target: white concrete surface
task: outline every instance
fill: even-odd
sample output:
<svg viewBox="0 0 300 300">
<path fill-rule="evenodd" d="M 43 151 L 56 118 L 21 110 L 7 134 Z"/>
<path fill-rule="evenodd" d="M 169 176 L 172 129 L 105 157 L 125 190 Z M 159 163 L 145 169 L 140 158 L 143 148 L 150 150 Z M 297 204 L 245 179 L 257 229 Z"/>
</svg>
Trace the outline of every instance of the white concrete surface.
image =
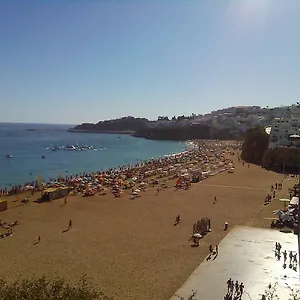
<svg viewBox="0 0 300 300">
<path fill-rule="evenodd" d="M 276 230 L 244 227 L 236 227 L 226 236 L 219 246 L 219 256 L 214 260 L 205 261 L 200 265 L 170 300 L 187 299 L 192 293 L 192 291 L 197 291 L 196 295 L 192 300 L 223 300 L 227 292 L 227 287 L 226 283 L 229 278 L 235 281 L 243 282 L 245 287 L 245 292 L 241 299 L 250 299 L 254 300 L 261 299 L 260 295 L 264 293 L 270 283 L 273 284 L 277 283 L 277 293 L 280 300 L 289 300 L 290 291 L 287 284 L 295 290 L 300 290 L 300 279 L 298 266 L 296 271 L 289 268 L 289 257 L 287 263 L 287 267 L 283 269 L 283 255 L 279 262 L 275 256 L 275 242 L 279 242 L 282 246 L 282 250 L 298 252 L 298 240 L 296 235 L 289 233 L 282 233 Z"/>
</svg>

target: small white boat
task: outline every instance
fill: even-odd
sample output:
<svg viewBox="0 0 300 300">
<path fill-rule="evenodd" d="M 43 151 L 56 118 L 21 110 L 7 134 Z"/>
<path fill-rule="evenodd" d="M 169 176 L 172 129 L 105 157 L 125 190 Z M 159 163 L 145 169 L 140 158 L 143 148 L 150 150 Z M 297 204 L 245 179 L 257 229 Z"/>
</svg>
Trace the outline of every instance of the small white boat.
<svg viewBox="0 0 300 300">
<path fill-rule="evenodd" d="M 12 158 L 12 155 L 8 154 L 7 153 L 6 158 Z"/>
<path fill-rule="evenodd" d="M 78 149 L 73 145 L 68 145 L 64 147 L 64 150 L 71 151 Z"/>
</svg>

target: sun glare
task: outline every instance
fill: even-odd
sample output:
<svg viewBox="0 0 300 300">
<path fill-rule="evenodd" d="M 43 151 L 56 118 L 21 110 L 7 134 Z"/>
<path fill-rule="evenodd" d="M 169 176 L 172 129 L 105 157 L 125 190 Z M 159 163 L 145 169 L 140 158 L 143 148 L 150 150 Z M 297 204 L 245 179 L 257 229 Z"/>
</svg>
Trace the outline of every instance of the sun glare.
<svg viewBox="0 0 300 300">
<path fill-rule="evenodd" d="M 269 9 L 272 0 L 230 0 L 227 8 L 226 15 L 227 19 L 231 25 L 231 29 L 235 32 L 240 32 L 244 30 L 254 26 L 261 25 L 265 22 Z"/>
</svg>

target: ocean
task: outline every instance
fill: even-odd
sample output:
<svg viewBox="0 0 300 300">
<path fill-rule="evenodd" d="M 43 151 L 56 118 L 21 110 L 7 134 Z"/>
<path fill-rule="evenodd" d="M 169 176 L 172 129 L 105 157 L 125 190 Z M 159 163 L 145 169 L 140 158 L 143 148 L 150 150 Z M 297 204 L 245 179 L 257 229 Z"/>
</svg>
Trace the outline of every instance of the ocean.
<svg viewBox="0 0 300 300">
<path fill-rule="evenodd" d="M 56 178 L 60 175 L 64 177 L 73 174 L 92 171 L 105 170 L 129 164 L 131 165 L 152 158 L 161 157 L 165 155 L 184 151 L 186 148 L 186 143 L 182 142 L 162 141 L 157 141 L 135 138 L 129 135 L 115 134 L 83 133 L 68 132 L 67 129 L 75 125 L 32 124 L 31 124 L 0 123 L 0 188 L 9 187 L 14 185 L 37 180 L 38 176 L 42 177 L 43 181 L 47 181 L 51 178 Z M 53 147 L 65 146 L 69 144 L 83 146 L 92 146 L 98 150 L 76 151 L 68 151 L 64 150 L 52 151 Z M 8 153 L 13 158 L 7 158 Z M 45 155 L 45 159 L 41 158 Z"/>
</svg>

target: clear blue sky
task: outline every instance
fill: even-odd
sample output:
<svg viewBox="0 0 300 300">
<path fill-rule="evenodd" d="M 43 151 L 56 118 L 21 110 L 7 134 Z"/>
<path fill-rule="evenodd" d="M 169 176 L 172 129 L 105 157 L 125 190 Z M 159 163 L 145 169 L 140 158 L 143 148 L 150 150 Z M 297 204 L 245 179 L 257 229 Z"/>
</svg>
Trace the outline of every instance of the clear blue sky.
<svg viewBox="0 0 300 300">
<path fill-rule="evenodd" d="M 74 124 L 131 115 L 153 119 L 160 115 L 176 115 L 208 112 L 215 109 L 236 105 L 250 105 L 273 106 L 300 101 L 300 0 L 154 0 L 118 1 L 108 0 L 70 1 L 56 0 L 1 0 L 0 5 L 0 122 L 34 122 Z"/>
</svg>

